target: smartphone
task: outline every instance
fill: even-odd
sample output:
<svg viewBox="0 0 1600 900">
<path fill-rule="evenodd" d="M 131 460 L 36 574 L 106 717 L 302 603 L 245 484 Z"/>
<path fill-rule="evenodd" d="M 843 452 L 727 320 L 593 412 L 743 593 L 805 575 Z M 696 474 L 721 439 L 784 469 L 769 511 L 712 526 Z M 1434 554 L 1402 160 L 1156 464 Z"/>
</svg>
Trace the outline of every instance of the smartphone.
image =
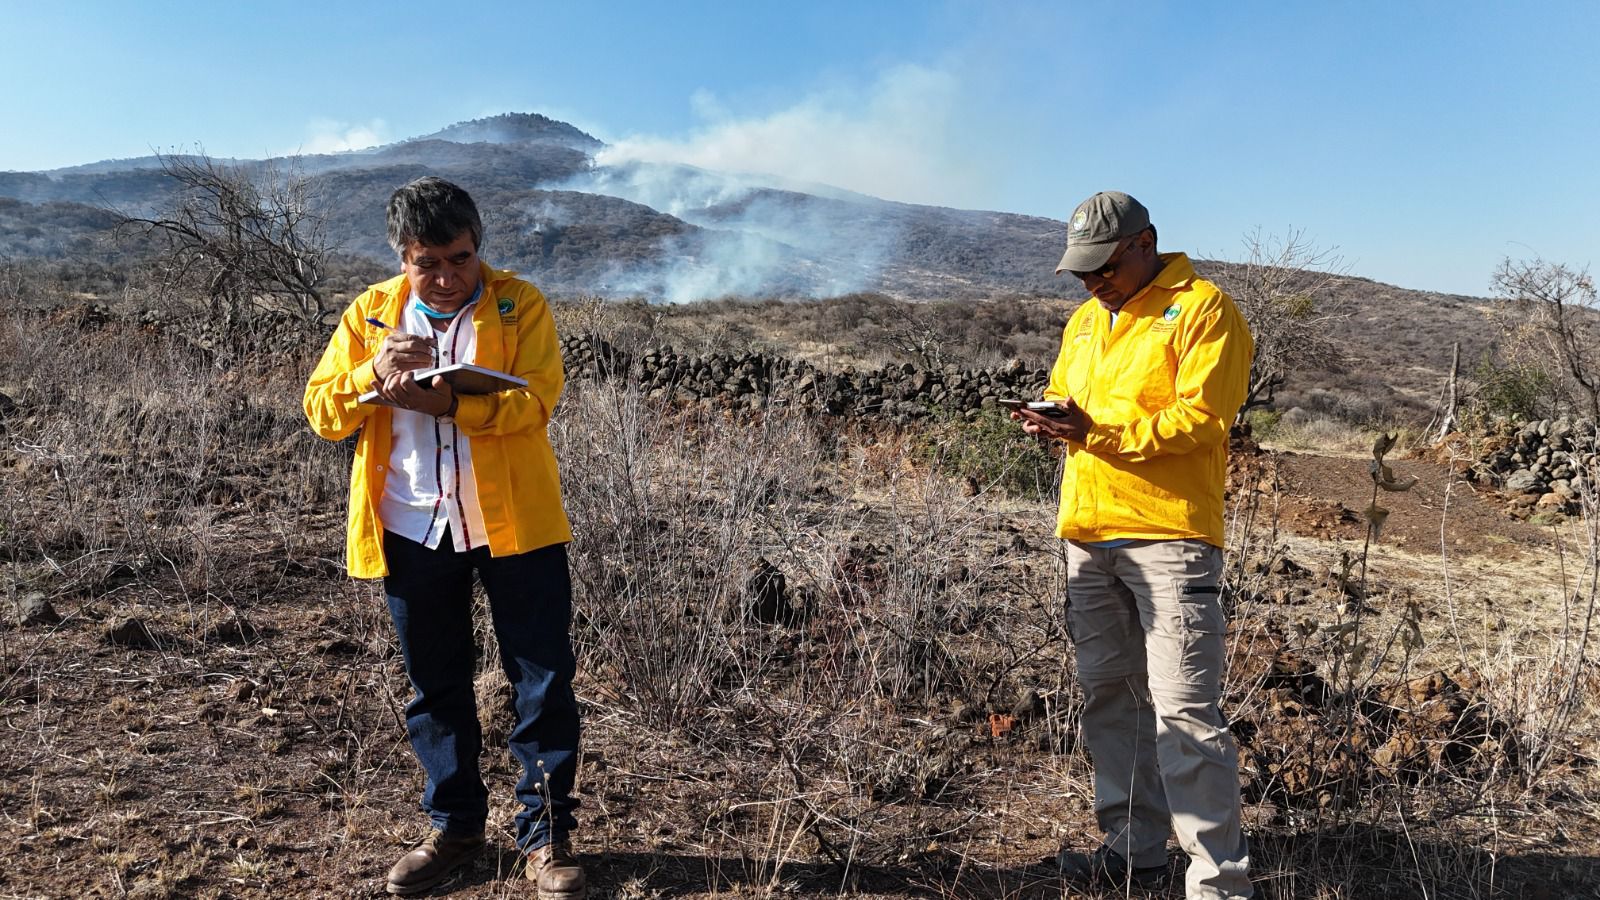
<svg viewBox="0 0 1600 900">
<path fill-rule="evenodd" d="M 1054 401 L 1024 401 L 1016 399 L 1003 398 L 997 400 L 998 405 L 1009 410 L 1020 410 L 1025 409 L 1049 417 L 1061 418 L 1066 414 Z"/>
</svg>

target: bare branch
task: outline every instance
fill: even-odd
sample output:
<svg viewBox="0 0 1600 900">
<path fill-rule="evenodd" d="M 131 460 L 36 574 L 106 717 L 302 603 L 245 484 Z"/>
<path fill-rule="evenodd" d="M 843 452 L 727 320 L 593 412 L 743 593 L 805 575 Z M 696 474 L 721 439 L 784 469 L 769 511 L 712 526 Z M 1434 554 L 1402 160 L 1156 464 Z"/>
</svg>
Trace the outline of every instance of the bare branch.
<svg viewBox="0 0 1600 900">
<path fill-rule="evenodd" d="M 1600 298 L 1589 272 L 1538 259 L 1529 261 L 1506 259 L 1500 264 L 1492 280 L 1497 297 L 1510 303 L 1516 313 L 1514 333 L 1522 340 L 1524 355 L 1531 354 L 1547 374 L 1567 388 L 1565 392 L 1592 419 L 1600 420 Z"/>
<path fill-rule="evenodd" d="M 1245 259 L 1224 287 L 1236 301 L 1250 325 L 1255 347 L 1247 395 L 1239 415 L 1252 408 L 1269 404 L 1295 371 L 1308 367 L 1334 365 L 1343 355 L 1333 330 L 1350 315 L 1339 305 L 1332 287 L 1347 271 L 1342 259 L 1332 248 L 1319 248 L 1299 229 L 1291 229 L 1283 238 L 1263 234 L 1259 228 L 1244 237 Z"/>
<path fill-rule="evenodd" d="M 320 288 L 330 248 L 320 201 L 311 179 L 291 169 L 221 163 L 203 154 L 160 156 L 163 173 L 177 182 L 179 192 L 167 208 L 151 216 L 124 216 L 120 228 L 159 240 L 164 247 L 160 267 L 164 274 L 164 288 L 199 287 L 212 309 L 231 323 L 239 321 L 248 309 L 261 306 L 284 309 L 302 319 L 316 319 L 327 307 Z"/>
</svg>

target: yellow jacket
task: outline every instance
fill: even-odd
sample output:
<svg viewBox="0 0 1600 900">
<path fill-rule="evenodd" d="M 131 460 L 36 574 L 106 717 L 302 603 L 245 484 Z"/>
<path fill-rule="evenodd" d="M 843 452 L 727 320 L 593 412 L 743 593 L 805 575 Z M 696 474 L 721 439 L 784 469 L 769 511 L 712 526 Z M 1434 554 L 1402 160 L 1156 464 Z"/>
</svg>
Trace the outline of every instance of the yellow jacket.
<svg viewBox="0 0 1600 900">
<path fill-rule="evenodd" d="M 561 501 L 558 471 L 546 428 L 565 381 L 554 321 L 541 291 L 511 273 L 482 266 L 483 294 L 471 316 L 477 337 L 476 364 L 526 378 L 527 388 L 488 395 L 461 395 L 454 421 L 472 441 L 472 468 L 492 556 L 506 556 L 572 540 L 570 529 Z M 410 290 L 403 275 L 370 287 L 348 306 L 307 385 L 302 403 L 313 430 L 325 439 L 340 440 L 360 430 L 352 472 L 348 517 L 347 564 L 352 577 L 377 578 L 387 574 L 379 515 L 391 445 L 391 412 L 389 407 L 356 402 L 374 381 L 373 362 L 385 332 L 365 321 L 370 317 L 393 325 L 399 321 Z"/>
<path fill-rule="evenodd" d="M 1152 283 L 1122 306 L 1113 329 L 1108 312 L 1093 298 L 1080 306 L 1069 320 L 1045 396 L 1052 400 L 1075 399 L 1095 424 L 1082 444 L 1070 441 L 1062 483 L 1057 535 L 1079 541 L 1197 538 L 1220 547 L 1223 543 L 1223 500 L 1229 427 L 1246 395 L 1253 344 L 1246 322 L 1232 300 L 1212 283 L 1199 278 L 1184 253 L 1162 254 L 1163 268 Z"/>
</svg>

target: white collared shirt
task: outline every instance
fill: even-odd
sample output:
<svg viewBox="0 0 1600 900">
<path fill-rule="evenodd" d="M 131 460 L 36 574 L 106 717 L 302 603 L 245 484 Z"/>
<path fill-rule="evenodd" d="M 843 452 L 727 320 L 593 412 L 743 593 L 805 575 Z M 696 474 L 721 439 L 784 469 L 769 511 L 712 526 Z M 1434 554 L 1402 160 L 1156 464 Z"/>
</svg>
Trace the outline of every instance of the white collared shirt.
<svg viewBox="0 0 1600 900">
<path fill-rule="evenodd" d="M 487 544 L 487 533 L 472 472 L 470 439 L 458 429 L 453 421 L 410 410 L 393 409 L 390 459 L 379 515 L 385 529 L 436 550 L 447 525 L 455 551 L 462 552 Z M 477 301 L 464 305 L 444 332 L 434 331 L 430 319 L 420 311 L 415 296 L 408 297 L 398 331 L 436 338 L 438 349 L 438 365 L 475 362 L 476 334 L 471 315 Z"/>
</svg>

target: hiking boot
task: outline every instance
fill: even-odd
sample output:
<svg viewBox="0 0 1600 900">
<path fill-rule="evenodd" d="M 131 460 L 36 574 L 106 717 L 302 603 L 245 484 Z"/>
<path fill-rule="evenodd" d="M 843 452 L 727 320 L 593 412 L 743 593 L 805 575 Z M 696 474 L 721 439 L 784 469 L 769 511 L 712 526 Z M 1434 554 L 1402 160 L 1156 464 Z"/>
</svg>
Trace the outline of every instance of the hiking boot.
<svg viewBox="0 0 1600 900">
<path fill-rule="evenodd" d="M 424 892 L 442 882 L 452 871 L 477 856 L 486 843 L 483 832 L 468 834 L 448 834 L 434 830 L 423 843 L 396 862 L 388 874 L 387 892 L 396 895 L 409 895 Z"/>
<path fill-rule="evenodd" d="M 586 875 L 566 839 L 558 839 L 527 853 L 525 875 L 531 881 L 535 882 L 539 900 L 583 900 L 586 896 Z"/>
<path fill-rule="evenodd" d="M 1143 888 L 1158 888 L 1166 881 L 1168 870 L 1166 865 L 1147 867 L 1131 867 L 1123 856 L 1103 844 L 1092 853 L 1085 853 L 1064 849 L 1057 855 L 1057 864 L 1063 879 L 1080 886 L 1104 888 L 1120 888 L 1129 884 Z"/>
</svg>

